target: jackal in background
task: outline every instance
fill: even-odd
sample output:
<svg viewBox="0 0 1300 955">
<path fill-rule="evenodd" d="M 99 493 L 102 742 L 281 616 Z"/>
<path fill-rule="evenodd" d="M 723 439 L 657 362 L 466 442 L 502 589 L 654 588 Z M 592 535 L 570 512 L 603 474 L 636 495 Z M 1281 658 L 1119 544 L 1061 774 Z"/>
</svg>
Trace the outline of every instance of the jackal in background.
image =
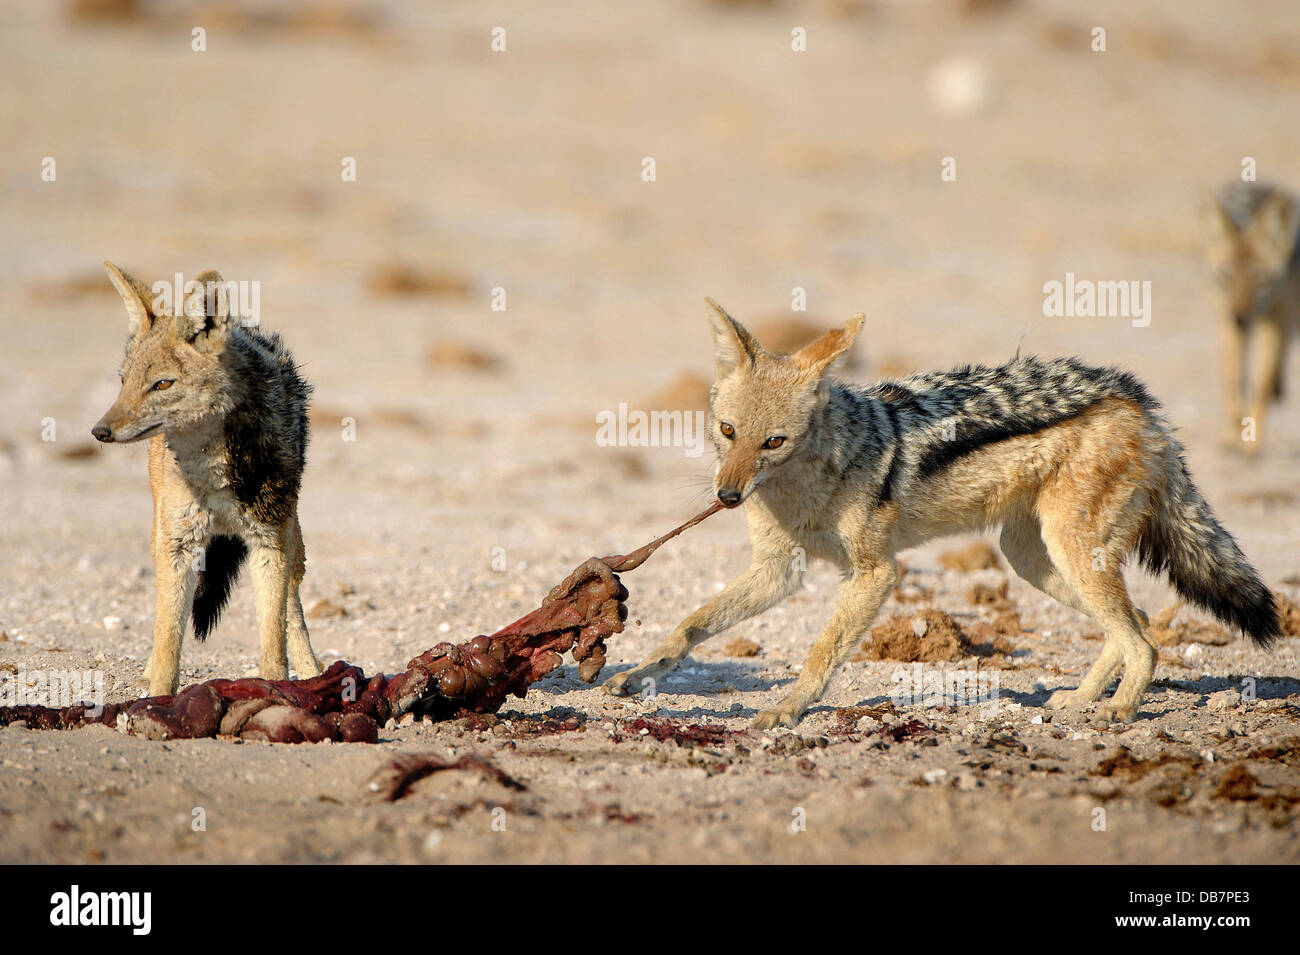
<svg viewBox="0 0 1300 955">
<path fill-rule="evenodd" d="M 320 674 L 320 665 L 311 648 L 299 594 L 306 558 L 296 509 L 308 438 L 307 405 L 310 391 L 278 335 L 267 335 L 231 319 L 225 285 L 216 271 L 197 276 L 202 290 L 189 295 L 176 315 L 156 314 L 150 289 L 110 263 L 105 263 L 110 278 L 129 314 L 129 338 L 121 371 L 122 393 L 91 432 L 98 441 L 123 443 L 149 439 L 149 472 L 154 504 L 152 545 L 157 587 L 154 645 L 145 674 L 150 695 L 169 695 L 178 689 L 181 644 L 187 617 L 192 615 L 195 638 L 203 640 L 215 623 L 243 562 L 249 557 L 260 618 L 261 677 L 284 680 L 289 659 L 300 679 Z"/>
<path fill-rule="evenodd" d="M 1017 358 L 997 367 L 969 366 L 861 387 L 835 381 L 830 370 L 852 345 L 864 322 L 860 314 L 789 357 L 772 355 L 741 325 L 709 299 L 716 378 L 711 394 L 709 425 L 719 458 L 714 484 L 719 501 L 731 508 L 745 503 L 753 561 L 743 574 L 684 621 L 648 659 L 605 684 L 613 695 L 635 693 L 667 674 L 700 642 L 776 604 L 799 587 L 806 557 L 830 560 L 845 574 L 828 624 L 808 658 L 793 689 L 774 709 L 758 712 L 754 726 L 792 725 L 824 692 L 835 669 L 853 652 L 898 579 L 897 552 L 941 535 L 1001 527 L 1000 546 L 1016 573 L 1040 590 L 1090 617 L 1106 634 L 1102 652 L 1077 689 L 1056 691 L 1047 703 L 1052 708 L 1096 702 L 1122 667 L 1119 688 L 1099 714 L 1111 720 L 1132 720 L 1152 679 L 1157 652 L 1144 634 L 1145 616 L 1132 605 L 1123 578 L 1124 563 L 1134 552 L 1149 570 L 1164 572 L 1181 595 L 1266 647 L 1282 633 L 1275 599 L 1197 491 L 1176 441 L 1144 386 L 1127 371 L 1087 366 L 1074 359 Z"/>
<path fill-rule="evenodd" d="M 1246 451 L 1256 451 L 1263 434 L 1264 418 L 1269 403 L 1282 397 L 1287 347 L 1300 322 L 1300 244 L 1296 242 L 1300 219 L 1300 200 L 1289 191 L 1270 184 L 1235 181 L 1222 186 L 1207 205 L 1209 239 L 1207 255 L 1222 294 L 1221 329 L 1229 440 L 1241 443 L 1244 417 L 1253 418 L 1256 441 L 1245 444 Z"/>
</svg>

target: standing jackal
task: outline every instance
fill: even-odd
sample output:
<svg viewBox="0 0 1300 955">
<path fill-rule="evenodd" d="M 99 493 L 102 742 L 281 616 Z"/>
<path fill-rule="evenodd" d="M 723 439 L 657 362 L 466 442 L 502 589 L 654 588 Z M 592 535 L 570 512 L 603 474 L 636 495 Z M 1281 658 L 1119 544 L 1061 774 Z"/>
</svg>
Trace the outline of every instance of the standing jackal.
<svg viewBox="0 0 1300 955">
<path fill-rule="evenodd" d="M 129 316 L 129 337 L 121 372 L 122 392 L 91 433 L 103 443 L 149 440 L 149 475 L 154 504 L 152 543 L 157 589 L 154 647 L 145 673 L 150 695 L 169 695 L 178 689 L 181 644 L 186 620 L 192 613 L 195 638 L 203 640 L 216 621 L 243 562 L 249 558 L 260 619 L 260 675 L 268 680 L 287 678 L 287 655 L 300 678 L 318 675 L 321 667 L 311 648 L 299 595 L 306 559 L 296 510 L 308 436 L 307 405 L 310 392 L 278 335 L 266 335 L 231 319 L 224 282 L 215 271 L 198 276 L 201 290 L 190 295 L 175 315 L 156 314 L 149 288 L 106 262 L 109 277 L 121 296 Z"/>
<path fill-rule="evenodd" d="M 968 366 L 859 387 L 840 383 L 829 373 L 862 329 L 860 314 L 789 357 L 772 355 L 740 324 L 708 300 L 717 379 L 711 393 L 709 426 L 720 457 L 714 481 L 718 499 L 730 508 L 745 503 L 753 563 L 742 575 L 679 625 L 649 659 L 606 682 L 613 695 L 640 692 L 649 680 L 658 681 L 702 641 L 776 604 L 799 587 L 806 556 L 830 560 L 845 573 L 829 623 L 810 654 L 792 691 L 774 709 L 758 712 L 754 726 L 792 725 L 824 692 L 835 669 L 851 654 L 899 578 L 895 553 L 938 536 L 1002 526 L 1000 545 L 1014 571 L 1038 589 L 1092 618 L 1106 635 L 1100 656 L 1077 689 L 1057 691 L 1047 703 L 1052 708 L 1096 702 L 1122 666 L 1123 678 L 1102 717 L 1132 720 L 1152 679 L 1156 652 L 1144 633 L 1145 616 L 1130 603 L 1122 567 L 1133 552 L 1152 571 L 1164 571 L 1180 594 L 1266 647 L 1282 633 L 1275 599 L 1197 491 L 1186 468 L 1181 447 L 1158 414 L 1158 405 L 1136 378 L 1118 369 L 1089 367 L 1072 358 L 1018 358 L 997 367 Z"/>
<path fill-rule="evenodd" d="M 1258 449 L 1268 404 L 1282 397 L 1287 347 L 1300 322 L 1300 243 L 1296 242 L 1300 221 L 1300 199 L 1285 189 L 1262 183 L 1234 181 L 1218 189 L 1207 209 L 1209 236 L 1208 257 L 1222 295 L 1220 324 L 1230 440 L 1240 442 L 1244 414 L 1253 419 L 1256 439 L 1244 447 L 1252 452 Z M 1249 345 L 1252 353 L 1243 374 Z"/>
</svg>

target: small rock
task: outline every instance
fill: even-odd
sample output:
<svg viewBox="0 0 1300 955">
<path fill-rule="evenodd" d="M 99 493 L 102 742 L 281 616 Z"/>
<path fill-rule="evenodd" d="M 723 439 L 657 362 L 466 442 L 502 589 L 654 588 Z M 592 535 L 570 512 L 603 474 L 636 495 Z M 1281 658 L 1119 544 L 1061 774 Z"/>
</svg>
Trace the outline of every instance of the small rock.
<svg viewBox="0 0 1300 955">
<path fill-rule="evenodd" d="M 1240 691 L 1234 688 L 1211 694 L 1207 703 L 1207 708 L 1213 711 L 1222 711 L 1234 708 L 1240 703 L 1241 699 Z"/>
</svg>

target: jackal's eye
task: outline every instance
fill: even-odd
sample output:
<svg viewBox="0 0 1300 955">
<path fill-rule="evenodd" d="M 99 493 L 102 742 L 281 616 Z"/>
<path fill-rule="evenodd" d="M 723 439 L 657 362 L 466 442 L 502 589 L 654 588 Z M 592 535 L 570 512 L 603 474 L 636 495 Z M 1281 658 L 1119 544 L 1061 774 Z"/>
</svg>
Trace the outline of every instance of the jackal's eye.
<svg viewBox="0 0 1300 955">
<path fill-rule="evenodd" d="M 770 450 L 779 448 L 784 442 L 786 440 L 784 436 L 774 436 L 768 438 L 762 445 L 763 449 L 767 449 Z"/>
<path fill-rule="evenodd" d="M 720 430 L 723 435 L 724 436 L 729 439 L 734 439 L 735 435 L 735 428 L 729 423 L 723 421 L 720 425 Z"/>
<path fill-rule="evenodd" d="M 175 383 L 173 379 L 161 379 L 153 384 L 151 390 L 158 391 L 165 390 Z"/>
</svg>

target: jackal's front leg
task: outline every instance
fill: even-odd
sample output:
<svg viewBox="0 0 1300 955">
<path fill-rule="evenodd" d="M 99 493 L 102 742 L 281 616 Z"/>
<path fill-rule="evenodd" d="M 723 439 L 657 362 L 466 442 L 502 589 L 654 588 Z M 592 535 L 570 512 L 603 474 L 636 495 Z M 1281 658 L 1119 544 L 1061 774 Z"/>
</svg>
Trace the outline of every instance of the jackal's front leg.
<svg viewBox="0 0 1300 955">
<path fill-rule="evenodd" d="M 1246 350 L 1246 327 L 1226 312 L 1220 321 L 1220 348 L 1223 370 L 1225 409 L 1223 443 L 1226 447 L 1235 451 L 1241 450 L 1244 409 L 1243 404 L 1243 366 Z"/>
<path fill-rule="evenodd" d="M 794 726 L 807 707 L 822 696 L 834 671 L 849 657 L 898 579 L 897 564 L 891 559 L 865 571 L 860 572 L 841 585 L 831 619 L 806 661 L 794 688 L 775 708 L 759 712 L 751 724 L 756 728 L 763 729 L 779 725 Z"/>
<path fill-rule="evenodd" d="M 1249 419 L 1254 425 L 1254 440 L 1246 445 L 1247 453 L 1257 453 L 1265 432 L 1265 420 L 1270 403 L 1277 399 L 1282 390 L 1282 379 L 1289 334 L 1289 328 L 1282 316 L 1268 315 L 1258 318 L 1253 329 L 1251 347 L 1251 366 L 1253 377 L 1250 389 Z"/>
<path fill-rule="evenodd" d="M 288 678 L 288 665 L 286 649 L 286 612 L 289 589 L 290 563 L 282 539 L 252 541 L 249 555 L 259 619 L 260 651 L 259 674 L 265 680 L 283 680 Z"/>
<path fill-rule="evenodd" d="M 320 662 L 312 650 L 300 596 L 300 587 L 305 570 L 305 552 L 299 522 L 295 515 L 285 535 L 288 584 L 286 606 L 286 634 L 287 652 L 298 680 L 318 676 L 323 671 Z"/>
<path fill-rule="evenodd" d="M 673 669 L 697 645 L 743 620 L 763 612 L 782 600 L 797 588 L 802 578 L 802 563 L 792 546 L 788 552 L 784 550 L 756 557 L 751 566 L 730 584 L 680 624 L 660 647 L 634 669 L 616 675 L 605 683 L 605 690 L 612 695 L 630 695 L 653 689 L 658 681 Z"/>
<path fill-rule="evenodd" d="M 179 686 L 180 651 L 187 618 L 191 609 L 197 582 L 196 557 L 164 535 L 156 535 L 154 557 L 156 585 L 154 644 L 144 675 L 150 697 L 175 694 Z"/>
</svg>

